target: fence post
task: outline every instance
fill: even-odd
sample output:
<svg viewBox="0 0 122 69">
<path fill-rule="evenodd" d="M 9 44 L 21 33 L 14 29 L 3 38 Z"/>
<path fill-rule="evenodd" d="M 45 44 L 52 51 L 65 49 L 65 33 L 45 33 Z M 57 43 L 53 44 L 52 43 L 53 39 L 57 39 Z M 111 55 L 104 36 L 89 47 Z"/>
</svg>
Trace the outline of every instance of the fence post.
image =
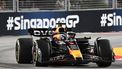
<svg viewBox="0 0 122 69">
<path fill-rule="evenodd" d="M 19 10 L 19 0 L 16 0 L 16 12 L 20 11 Z"/>
<path fill-rule="evenodd" d="M 67 2 L 67 11 L 70 11 L 70 0 L 66 0 Z"/>
<path fill-rule="evenodd" d="M 113 9 L 117 9 L 117 0 L 113 0 Z"/>
<path fill-rule="evenodd" d="M 16 0 L 13 0 L 13 11 L 16 12 Z"/>
<path fill-rule="evenodd" d="M 64 4 L 65 2 L 64 6 L 65 4 L 65 10 L 67 10 L 67 0 L 63 0 L 65 1 Z"/>
</svg>

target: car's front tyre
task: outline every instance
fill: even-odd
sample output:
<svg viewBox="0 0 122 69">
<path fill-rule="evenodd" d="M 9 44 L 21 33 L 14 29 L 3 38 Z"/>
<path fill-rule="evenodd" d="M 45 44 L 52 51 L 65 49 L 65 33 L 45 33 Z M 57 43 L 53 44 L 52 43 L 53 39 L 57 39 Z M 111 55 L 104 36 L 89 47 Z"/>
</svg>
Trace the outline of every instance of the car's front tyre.
<svg viewBox="0 0 122 69">
<path fill-rule="evenodd" d="M 16 51 L 15 49 L 16 59 L 16 61 L 21 64 L 24 63 L 24 64 L 27 63 L 31 63 L 32 59 L 32 49 L 33 43 L 32 38 L 19 38 L 16 42 L 16 48 L 15 46 Z"/>
</svg>

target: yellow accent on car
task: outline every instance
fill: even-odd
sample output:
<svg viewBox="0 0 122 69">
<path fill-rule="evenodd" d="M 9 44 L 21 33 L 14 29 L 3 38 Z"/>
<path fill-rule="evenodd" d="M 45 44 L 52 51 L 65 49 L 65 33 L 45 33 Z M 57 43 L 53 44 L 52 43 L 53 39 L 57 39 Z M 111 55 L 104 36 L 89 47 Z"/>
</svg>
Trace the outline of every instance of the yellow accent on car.
<svg viewBox="0 0 122 69">
<path fill-rule="evenodd" d="M 76 61 L 76 58 L 81 58 L 82 61 L 83 59 L 83 58 L 82 54 L 80 50 L 69 50 L 71 56 L 72 55 Z"/>
</svg>

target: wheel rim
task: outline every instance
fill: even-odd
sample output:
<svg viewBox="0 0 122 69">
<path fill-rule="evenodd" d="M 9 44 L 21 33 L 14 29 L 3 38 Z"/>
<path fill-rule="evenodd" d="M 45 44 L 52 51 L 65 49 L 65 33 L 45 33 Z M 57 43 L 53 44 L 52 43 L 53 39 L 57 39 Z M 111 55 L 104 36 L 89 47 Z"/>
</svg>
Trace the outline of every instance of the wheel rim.
<svg viewBox="0 0 122 69">
<path fill-rule="evenodd" d="M 36 53 L 34 51 L 33 56 L 33 62 L 35 66 L 36 64 Z"/>
<path fill-rule="evenodd" d="M 37 51 L 38 49 L 37 53 L 36 57 L 37 57 L 38 62 L 42 63 L 42 53 L 40 49 L 38 47 Z"/>
<path fill-rule="evenodd" d="M 32 50 L 33 48 L 33 61 L 35 67 L 36 65 L 36 58 L 37 60 L 36 55 L 36 51 L 37 51 L 33 46 Z"/>
<path fill-rule="evenodd" d="M 16 58 L 17 62 L 19 62 L 19 58 L 20 50 L 20 46 L 19 39 L 16 44 Z"/>
<path fill-rule="evenodd" d="M 42 63 L 39 61 L 42 61 L 42 57 L 40 49 L 37 48 L 35 52 L 33 54 L 34 58 L 33 56 L 34 59 L 33 60 L 35 67 L 37 64 L 38 63 Z"/>
</svg>

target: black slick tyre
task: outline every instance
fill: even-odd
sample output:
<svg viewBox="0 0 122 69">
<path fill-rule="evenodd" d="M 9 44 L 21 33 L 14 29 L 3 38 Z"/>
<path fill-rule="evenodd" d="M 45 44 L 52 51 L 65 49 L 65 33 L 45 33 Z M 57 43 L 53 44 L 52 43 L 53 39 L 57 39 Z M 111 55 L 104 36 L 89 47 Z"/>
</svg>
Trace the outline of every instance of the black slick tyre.
<svg viewBox="0 0 122 69">
<path fill-rule="evenodd" d="M 37 40 L 37 42 L 38 46 L 36 50 L 36 55 L 34 56 L 36 56 L 35 60 L 34 64 L 35 62 L 35 66 L 48 66 L 48 62 L 50 57 L 51 49 L 50 50 L 51 46 L 50 48 L 50 43 L 48 39 L 39 39 L 41 40 Z"/>
<path fill-rule="evenodd" d="M 16 46 L 15 50 L 16 48 L 15 52 L 16 56 L 16 61 L 21 64 L 26 64 L 27 62 L 27 64 L 30 63 L 31 63 L 32 59 L 32 49 L 33 43 L 32 38 L 19 38 L 16 42 Z"/>
<path fill-rule="evenodd" d="M 102 59 L 99 61 L 95 63 L 100 67 L 107 67 L 111 65 L 112 63 L 112 56 L 113 58 L 112 53 L 112 48 L 111 48 L 109 40 L 105 39 L 99 39 L 101 40 L 97 40 L 97 47 L 96 45 L 97 49 L 97 55 Z"/>
</svg>

